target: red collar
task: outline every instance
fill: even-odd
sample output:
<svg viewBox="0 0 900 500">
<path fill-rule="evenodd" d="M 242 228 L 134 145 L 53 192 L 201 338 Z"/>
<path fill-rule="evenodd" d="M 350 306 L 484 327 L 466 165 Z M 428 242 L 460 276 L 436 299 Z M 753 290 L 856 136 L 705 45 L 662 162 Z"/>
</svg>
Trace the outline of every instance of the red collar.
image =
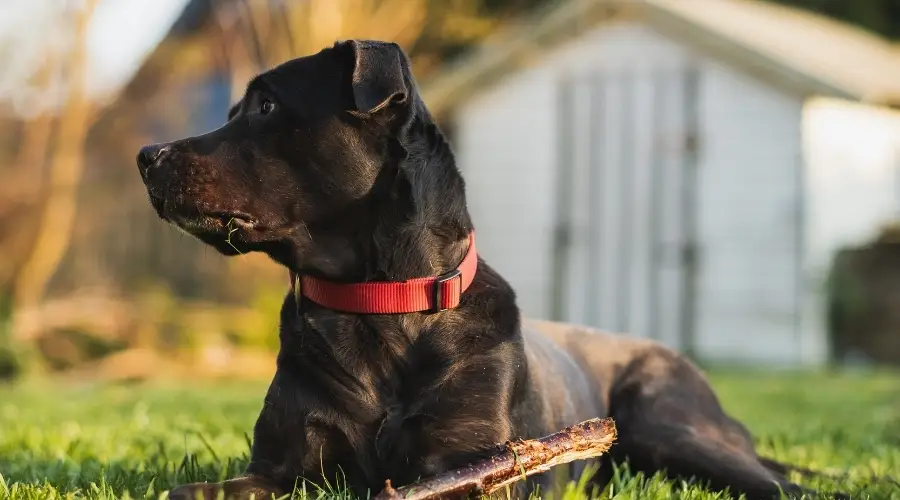
<svg viewBox="0 0 900 500">
<path fill-rule="evenodd" d="M 345 284 L 331 282 L 307 276 L 299 276 L 291 270 L 290 279 L 295 299 L 299 304 L 301 294 L 316 303 L 327 308 L 351 313 L 370 314 L 393 314 L 426 311 L 435 312 L 458 307 L 462 293 L 471 285 L 476 271 L 478 258 L 475 247 L 474 232 L 469 234 L 469 249 L 457 269 L 436 277 L 417 278 L 399 282 L 372 282 Z"/>
</svg>

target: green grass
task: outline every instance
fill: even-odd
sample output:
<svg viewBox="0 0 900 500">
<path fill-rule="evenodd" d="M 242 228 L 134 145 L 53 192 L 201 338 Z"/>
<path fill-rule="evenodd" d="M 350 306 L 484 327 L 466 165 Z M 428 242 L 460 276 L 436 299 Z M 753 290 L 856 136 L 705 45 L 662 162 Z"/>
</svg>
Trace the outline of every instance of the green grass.
<svg viewBox="0 0 900 500">
<path fill-rule="evenodd" d="M 246 463 L 250 430 L 260 407 L 265 385 L 246 383 L 223 383 L 180 388 L 140 385 L 55 387 L 33 384 L 0 389 L 0 500 L 59 498 L 157 498 L 174 485 L 195 480 L 219 480 L 240 472 Z M 900 486 L 869 480 L 870 475 L 900 475 L 900 374 L 769 374 L 732 372 L 711 377 L 727 411 L 744 421 L 756 435 L 762 455 L 818 469 L 831 469 L 848 474 L 842 479 L 805 483 L 828 490 L 838 488 L 852 493 L 854 498 L 900 499 Z M 658 478 L 632 477 L 622 472 L 604 494 L 615 499 L 654 499 L 677 498 L 704 500 L 723 497 L 693 486 L 681 490 Z M 573 500 L 586 496 L 574 485 L 563 497 Z"/>
</svg>

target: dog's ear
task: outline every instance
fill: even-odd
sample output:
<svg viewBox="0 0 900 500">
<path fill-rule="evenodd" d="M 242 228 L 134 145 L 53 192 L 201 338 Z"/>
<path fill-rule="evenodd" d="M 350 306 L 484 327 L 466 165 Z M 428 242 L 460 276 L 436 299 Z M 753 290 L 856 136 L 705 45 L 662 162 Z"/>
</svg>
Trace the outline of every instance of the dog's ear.
<svg viewBox="0 0 900 500">
<path fill-rule="evenodd" d="M 354 57 L 354 65 L 352 75 L 352 88 L 355 105 L 358 111 L 369 114 L 374 113 L 394 104 L 401 104 L 407 102 L 409 90 L 405 76 L 405 56 L 400 47 L 396 43 L 362 40 L 352 40 L 346 43 L 351 46 Z"/>
</svg>

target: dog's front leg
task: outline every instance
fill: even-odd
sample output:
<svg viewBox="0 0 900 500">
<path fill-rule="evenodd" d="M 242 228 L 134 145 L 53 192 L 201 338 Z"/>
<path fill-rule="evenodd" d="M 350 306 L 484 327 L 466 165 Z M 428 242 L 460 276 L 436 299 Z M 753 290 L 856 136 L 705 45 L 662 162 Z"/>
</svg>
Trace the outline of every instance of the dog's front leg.
<svg viewBox="0 0 900 500">
<path fill-rule="evenodd" d="M 331 458 L 322 432 L 310 424 L 306 408 L 294 397 L 296 382 L 279 369 L 276 374 L 267 392 L 263 407 L 255 425 L 250 460 L 245 473 L 240 476 L 217 483 L 192 483 L 179 486 L 168 493 L 171 500 L 215 500 L 222 491 L 225 499 L 244 500 L 267 500 L 290 493 L 305 472 L 320 472 L 321 456 L 307 453 L 310 448 L 325 451 L 324 463 L 330 464 Z M 310 475 L 314 479 L 318 475 Z"/>
<path fill-rule="evenodd" d="M 221 491 L 225 500 L 268 500 L 282 496 L 284 493 L 267 479 L 259 476 L 249 475 L 242 477 L 231 479 L 218 483 L 194 483 L 178 486 L 169 492 L 169 500 L 216 500 Z"/>
</svg>

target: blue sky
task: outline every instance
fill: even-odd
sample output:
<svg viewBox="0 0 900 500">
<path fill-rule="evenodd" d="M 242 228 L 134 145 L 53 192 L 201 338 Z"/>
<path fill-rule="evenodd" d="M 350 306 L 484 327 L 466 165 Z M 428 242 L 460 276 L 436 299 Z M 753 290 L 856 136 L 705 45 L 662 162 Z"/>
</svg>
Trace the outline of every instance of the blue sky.
<svg viewBox="0 0 900 500">
<path fill-rule="evenodd" d="M 140 65 L 144 58 L 163 37 L 182 11 L 188 0 L 103 0 L 95 12 L 88 40 L 88 45 L 97 79 L 94 83 L 98 91 L 111 90 L 125 84 Z"/>
</svg>

